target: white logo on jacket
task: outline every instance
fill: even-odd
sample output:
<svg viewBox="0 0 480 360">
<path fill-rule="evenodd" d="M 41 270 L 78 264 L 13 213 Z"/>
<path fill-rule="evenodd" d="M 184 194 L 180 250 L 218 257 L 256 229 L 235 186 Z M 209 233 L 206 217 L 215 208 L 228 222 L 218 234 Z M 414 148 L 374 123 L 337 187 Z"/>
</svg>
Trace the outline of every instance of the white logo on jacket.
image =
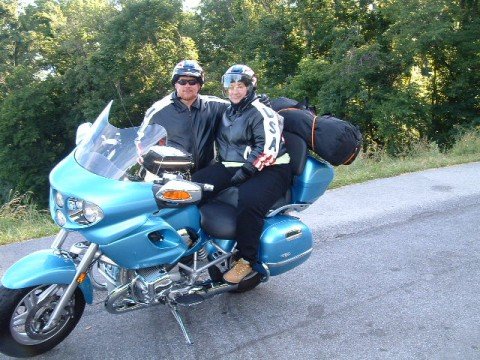
<svg viewBox="0 0 480 360">
<path fill-rule="evenodd" d="M 266 106 L 257 99 L 251 104 L 263 115 L 263 122 L 265 137 L 265 146 L 263 151 L 253 164 L 258 170 L 262 170 L 266 166 L 274 164 L 280 148 L 280 143 L 283 126 L 283 117 L 270 108 Z"/>
</svg>

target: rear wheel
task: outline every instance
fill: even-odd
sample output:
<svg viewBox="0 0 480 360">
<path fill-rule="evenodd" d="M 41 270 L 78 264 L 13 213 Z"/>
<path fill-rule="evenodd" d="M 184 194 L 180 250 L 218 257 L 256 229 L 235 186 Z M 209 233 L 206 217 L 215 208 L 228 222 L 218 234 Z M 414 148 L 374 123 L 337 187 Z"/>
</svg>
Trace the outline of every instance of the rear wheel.
<svg viewBox="0 0 480 360">
<path fill-rule="evenodd" d="M 13 357 L 25 357 L 34 356 L 50 350 L 62 341 L 74 328 L 82 316 L 85 305 L 85 301 L 81 290 L 77 288 L 64 310 L 58 322 L 52 329 L 45 331 L 44 329 L 56 305 L 66 289 L 67 285 L 52 284 L 22 289 L 10 289 L 0 286 L 0 352 Z"/>
</svg>

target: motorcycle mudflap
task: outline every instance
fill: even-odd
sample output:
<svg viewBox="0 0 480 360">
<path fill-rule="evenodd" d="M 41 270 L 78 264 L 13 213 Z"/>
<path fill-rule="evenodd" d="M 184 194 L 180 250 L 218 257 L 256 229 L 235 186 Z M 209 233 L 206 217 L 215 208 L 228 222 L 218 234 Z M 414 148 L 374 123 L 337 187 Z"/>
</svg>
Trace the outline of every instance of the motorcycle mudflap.
<svg viewBox="0 0 480 360">
<path fill-rule="evenodd" d="M 47 284 L 70 284 L 73 280 L 76 273 L 76 269 L 75 265 L 71 259 L 63 257 L 54 253 L 53 249 L 47 249 L 34 252 L 22 258 L 15 263 L 6 271 L 1 280 L 3 286 L 12 289 L 17 289 Z M 93 287 L 88 276 L 79 286 L 87 303 L 91 304 L 93 300 Z"/>
<path fill-rule="evenodd" d="M 312 235 L 310 229 L 298 219 L 287 215 L 278 215 L 266 219 L 262 235 L 260 241 L 260 260 L 268 266 L 271 276 L 279 275 L 294 268 L 307 260 L 311 254 L 313 243 Z"/>
</svg>

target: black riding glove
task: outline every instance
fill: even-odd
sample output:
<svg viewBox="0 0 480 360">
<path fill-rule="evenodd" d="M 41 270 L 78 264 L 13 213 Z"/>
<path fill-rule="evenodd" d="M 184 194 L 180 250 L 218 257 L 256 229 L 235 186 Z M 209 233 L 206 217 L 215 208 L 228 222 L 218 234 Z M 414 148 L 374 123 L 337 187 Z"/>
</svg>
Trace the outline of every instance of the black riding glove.
<svg viewBox="0 0 480 360">
<path fill-rule="evenodd" d="M 250 178 L 254 173 L 258 171 L 251 163 L 245 163 L 243 166 L 238 169 L 231 179 L 231 183 L 232 185 L 237 186 L 241 184 Z"/>
<path fill-rule="evenodd" d="M 259 97 L 259 101 L 268 107 L 271 107 L 271 102 L 269 96 L 266 94 L 260 94 Z"/>
</svg>

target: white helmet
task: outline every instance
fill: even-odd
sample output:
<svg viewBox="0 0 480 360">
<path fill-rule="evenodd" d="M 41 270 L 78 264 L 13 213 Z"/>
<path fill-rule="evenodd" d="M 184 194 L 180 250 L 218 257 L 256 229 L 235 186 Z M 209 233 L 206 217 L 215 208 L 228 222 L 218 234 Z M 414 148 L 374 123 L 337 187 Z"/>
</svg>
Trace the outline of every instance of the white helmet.
<svg viewBox="0 0 480 360">
<path fill-rule="evenodd" d="M 253 70 L 249 67 L 245 65 L 241 64 L 237 64 L 232 66 L 226 71 L 221 80 L 224 91 L 228 89 L 231 83 L 237 82 L 241 82 L 245 84 L 249 88 L 248 91 L 249 92 L 256 90 L 257 83 L 257 79 Z"/>
</svg>

